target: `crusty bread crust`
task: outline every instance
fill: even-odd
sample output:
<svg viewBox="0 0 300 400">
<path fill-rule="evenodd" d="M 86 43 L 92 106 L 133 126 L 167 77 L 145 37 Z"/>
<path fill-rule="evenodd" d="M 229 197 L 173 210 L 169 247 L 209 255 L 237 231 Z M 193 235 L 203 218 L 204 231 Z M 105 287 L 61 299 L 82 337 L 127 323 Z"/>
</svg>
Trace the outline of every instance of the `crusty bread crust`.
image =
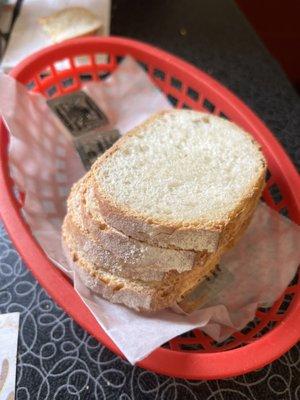
<svg viewBox="0 0 300 400">
<path fill-rule="evenodd" d="M 171 270 L 164 274 L 163 278 L 159 280 L 154 279 L 146 281 L 138 277 L 134 271 L 129 271 L 130 267 L 124 267 L 121 272 L 114 269 L 116 261 L 111 254 L 108 264 L 104 265 L 99 257 L 93 258 L 89 252 L 88 256 L 84 251 L 84 247 L 77 236 L 78 232 L 74 232 L 72 228 L 68 225 L 71 219 L 70 215 L 66 216 L 63 226 L 62 233 L 64 244 L 72 259 L 76 264 L 79 272 L 85 274 L 87 286 L 94 290 L 110 301 L 123 304 L 138 311 L 142 311 L 153 312 L 173 305 L 181 302 L 184 297 L 189 293 L 208 275 L 213 272 L 219 261 L 221 255 L 238 240 L 248 225 L 253 213 L 249 213 L 247 217 L 234 238 L 230 238 L 228 245 L 221 248 L 215 253 L 203 256 L 203 264 L 195 266 L 192 270 L 180 273 Z M 90 238 L 86 238 L 85 243 L 92 243 Z M 99 256 L 99 245 L 95 244 Z M 81 232 L 84 238 L 85 233 Z"/>
<path fill-rule="evenodd" d="M 71 214 L 69 213 L 65 218 L 63 225 L 63 232 L 67 242 L 71 245 L 73 249 L 80 253 L 91 262 L 105 270 L 117 276 L 129 279 L 139 279 L 145 281 L 162 280 L 169 279 L 171 273 L 175 275 L 180 273 L 171 264 L 167 264 L 162 267 L 150 264 L 141 266 L 136 255 L 136 260 L 131 260 L 130 257 L 125 258 L 120 254 L 116 254 L 102 247 L 100 243 L 84 231 L 74 222 Z M 200 261 L 194 265 L 193 264 L 185 270 L 188 271 L 195 267 L 203 265 L 208 257 L 208 254 L 203 254 L 202 258 L 198 257 Z M 169 261 L 165 258 L 166 263 Z M 185 271 L 183 268 L 181 272 Z"/>
<path fill-rule="evenodd" d="M 153 312 L 172 306 L 178 302 L 180 302 L 187 292 L 197 285 L 209 274 L 213 271 L 219 260 L 219 255 L 215 254 L 208 257 L 207 262 L 200 268 L 195 268 L 191 271 L 185 272 L 181 274 L 177 274 L 163 281 L 152 281 L 132 280 L 119 277 L 104 270 L 94 264 L 89 260 L 85 259 L 83 254 L 74 250 L 63 232 L 63 246 L 66 250 L 66 252 L 80 276 L 85 285 L 111 302 L 116 303 L 123 304 L 138 311 Z"/>
<path fill-rule="evenodd" d="M 166 111 L 155 115 L 145 122 L 128 133 L 120 139 L 105 153 L 95 162 L 91 170 L 91 175 L 93 176 L 95 191 L 95 195 L 98 199 L 98 211 L 107 224 L 128 236 L 158 246 L 188 250 L 213 252 L 224 245 L 228 237 L 232 236 L 232 231 L 238 230 L 238 225 L 243 224 L 244 216 L 244 212 L 249 212 L 249 204 L 256 204 L 257 197 L 260 196 L 264 186 L 264 180 L 266 169 L 266 162 L 261 152 L 261 165 L 250 189 L 232 212 L 228 213 L 227 217 L 219 221 L 212 221 L 203 219 L 186 223 L 176 223 L 172 221 L 167 221 L 157 218 L 149 218 L 127 207 L 117 204 L 115 200 L 105 192 L 102 188 L 98 178 L 102 165 L 111 155 L 119 150 L 124 142 L 128 141 L 130 137 L 138 135 L 149 125 L 163 114 L 170 111 Z M 252 141 L 260 151 L 258 144 L 252 139 Z M 243 132 L 248 136 L 247 132 Z"/>
<path fill-rule="evenodd" d="M 96 34 L 102 26 L 103 24 L 98 16 L 94 14 L 86 8 L 78 7 L 69 7 L 60 10 L 48 16 L 39 18 L 38 21 L 45 31 L 51 38 L 53 42 L 59 42 L 63 40 L 69 39 L 80 36 L 86 36 Z M 74 23 L 75 20 L 77 31 L 70 35 L 69 29 Z M 82 26 L 82 22 L 84 22 L 84 27 Z"/>
<path fill-rule="evenodd" d="M 87 211 L 87 200 L 83 203 L 85 191 L 93 188 L 87 176 L 74 185 L 68 200 L 68 215 L 65 222 L 68 226 L 65 230 L 73 244 L 80 248 L 85 249 L 86 258 L 90 257 L 93 262 L 102 264 L 106 263 L 110 272 L 115 273 L 120 276 L 132 279 L 153 280 L 158 280 L 165 279 L 167 272 L 171 271 L 180 273 L 204 264 L 207 258 L 207 252 L 196 252 L 156 247 L 140 241 L 133 239 L 110 227 L 102 220 L 97 222 L 93 219 L 93 215 Z M 227 237 L 222 246 L 224 250 L 231 247 L 241 235 L 250 220 L 255 205 L 249 202 L 248 205 L 249 210 L 244 210 L 242 223 L 238 224 L 233 224 L 232 230 L 232 235 Z M 113 254 L 113 258 L 114 262 L 110 262 L 109 254 Z M 96 199 L 93 198 L 89 201 L 96 203 Z"/>
</svg>

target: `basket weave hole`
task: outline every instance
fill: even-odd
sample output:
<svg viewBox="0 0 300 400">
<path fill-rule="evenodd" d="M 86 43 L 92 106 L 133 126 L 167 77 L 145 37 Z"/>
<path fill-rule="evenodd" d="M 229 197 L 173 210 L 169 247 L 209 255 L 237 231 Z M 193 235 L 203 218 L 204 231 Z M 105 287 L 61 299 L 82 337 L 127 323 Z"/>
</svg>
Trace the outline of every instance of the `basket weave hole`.
<svg viewBox="0 0 300 400">
<path fill-rule="evenodd" d="M 276 205 L 280 203 L 283 199 L 283 197 L 281 193 L 279 188 L 276 183 L 275 183 L 271 185 L 268 190 L 273 200 Z"/>
<path fill-rule="evenodd" d="M 56 85 L 51 85 L 53 86 L 48 87 L 44 92 L 45 95 L 49 98 L 53 97 L 56 93 L 57 95 L 58 89 Z"/>
<path fill-rule="evenodd" d="M 187 93 L 186 93 L 188 97 L 194 101 L 198 101 L 200 96 L 199 97 L 199 92 L 190 87 L 187 88 Z"/>
<path fill-rule="evenodd" d="M 156 67 L 153 71 L 153 77 L 156 79 L 158 79 L 162 81 L 165 81 L 166 76 L 165 72 L 157 68 Z"/>
<path fill-rule="evenodd" d="M 182 351 L 199 351 L 204 350 L 204 347 L 200 344 L 202 343 L 192 343 L 190 344 L 181 344 L 180 347 Z"/>
<path fill-rule="evenodd" d="M 92 74 L 88 73 L 83 73 L 79 75 L 80 80 L 84 82 L 85 81 L 89 81 L 93 80 L 93 78 Z"/>
<path fill-rule="evenodd" d="M 222 118 L 230 121 L 230 119 L 225 113 L 221 112 L 220 112 L 219 116 Z"/>
<path fill-rule="evenodd" d="M 171 81 L 170 82 L 172 87 L 173 87 L 180 91 L 182 88 L 182 81 L 181 81 L 178 79 L 174 77 L 171 77 Z"/>
<path fill-rule="evenodd" d="M 73 63 L 75 67 L 88 66 L 92 65 L 92 60 L 90 55 L 83 54 L 81 55 L 75 56 L 73 59 Z"/>
<path fill-rule="evenodd" d="M 266 314 L 271 311 L 271 307 L 259 307 L 257 310 L 257 312 L 264 314 Z"/>
<path fill-rule="evenodd" d="M 74 86 L 75 84 L 74 79 L 71 75 L 70 77 L 67 77 L 61 80 L 61 84 L 63 88 L 69 88 Z"/>
<path fill-rule="evenodd" d="M 53 65 L 55 69 L 57 72 L 68 70 L 72 69 L 71 68 L 71 63 L 69 58 L 65 58 L 55 62 L 54 63 Z"/>
<path fill-rule="evenodd" d="M 102 70 L 104 71 L 101 71 L 98 75 L 98 77 L 100 80 L 104 80 L 110 76 L 110 72 L 108 71 Z"/>
<path fill-rule="evenodd" d="M 178 103 L 178 99 L 174 96 L 170 94 L 168 94 L 167 97 L 169 101 L 173 107 L 177 107 Z"/>
<path fill-rule="evenodd" d="M 210 101 L 206 98 L 205 97 L 203 104 L 203 108 L 204 106 L 205 110 L 211 113 L 213 113 L 215 109 L 215 105 Z"/>
<path fill-rule="evenodd" d="M 287 206 L 283 207 L 279 210 L 279 213 L 285 217 L 289 218 L 289 214 Z"/>
<path fill-rule="evenodd" d="M 32 80 L 26 83 L 27 90 L 28 89 L 30 91 L 34 90 L 36 88 L 36 84 L 34 80 Z"/>
<path fill-rule="evenodd" d="M 96 53 L 93 55 L 95 64 L 99 65 L 104 64 L 108 64 L 110 60 L 110 58 L 108 54 L 104 53 Z"/>
<path fill-rule="evenodd" d="M 145 72 L 148 72 L 149 69 L 147 64 L 141 61 L 139 61 L 137 60 L 138 63 L 142 68 Z"/>
<path fill-rule="evenodd" d="M 297 285 L 298 281 L 300 284 L 300 269 L 299 270 L 299 271 L 294 277 L 290 283 L 289 286 L 290 287 Z M 300 266 L 299 264 L 299 269 L 300 267 Z"/>
<path fill-rule="evenodd" d="M 271 320 L 262 328 L 262 329 L 253 336 L 253 339 L 257 339 L 263 336 L 267 333 L 271 331 L 277 324 L 278 322 Z"/>
<path fill-rule="evenodd" d="M 212 347 L 221 350 L 223 347 L 231 345 L 236 342 L 237 342 L 237 340 L 234 336 L 230 336 L 230 337 L 221 342 L 212 341 Z M 234 345 L 233 347 L 235 347 Z"/>
<path fill-rule="evenodd" d="M 48 67 L 44 69 L 38 73 L 38 76 L 37 74 L 39 80 L 42 81 L 47 78 L 48 78 L 52 76 L 52 72 L 50 68 L 51 67 Z"/>
<path fill-rule="evenodd" d="M 269 169 L 267 169 L 266 176 L 266 178 L 265 178 L 267 182 L 269 181 L 272 175 Z"/>
<path fill-rule="evenodd" d="M 255 318 L 251 321 L 242 329 L 240 331 L 242 334 L 247 335 L 261 323 L 261 319 L 259 317 L 255 316 Z"/>
<path fill-rule="evenodd" d="M 253 328 L 253 326 L 248 324 L 247 326 L 243 328 L 240 332 L 245 335 L 249 334 L 252 330 Z"/>
<path fill-rule="evenodd" d="M 195 333 L 191 330 L 192 331 L 188 331 L 180 335 L 180 338 L 196 338 L 196 337 Z"/>
<path fill-rule="evenodd" d="M 276 313 L 277 315 L 281 315 L 285 314 L 289 307 L 293 299 L 295 294 L 293 293 L 286 293 L 284 296 L 283 300 L 278 309 Z"/>
<path fill-rule="evenodd" d="M 119 64 L 123 61 L 124 57 L 125 56 L 116 55 L 118 56 L 115 56 L 116 63 Z"/>
</svg>

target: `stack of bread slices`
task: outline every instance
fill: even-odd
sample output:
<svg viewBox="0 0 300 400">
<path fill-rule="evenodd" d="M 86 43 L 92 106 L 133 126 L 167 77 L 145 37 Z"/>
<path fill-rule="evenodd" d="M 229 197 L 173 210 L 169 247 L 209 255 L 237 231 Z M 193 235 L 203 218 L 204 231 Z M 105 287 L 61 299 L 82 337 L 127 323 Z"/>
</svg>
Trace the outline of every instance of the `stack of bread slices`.
<svg viewBox="0 0 300 400">
<path fill-rule="evenodd" d="M 173 110 L 158 113 L 128 133 L 95 162 L 90 171 L 74 185 L 68 199 L 68 210 L 62 229 L 64 246 L 85 284 L 111 302 L 120 303 L 139 311 L 155 311 L 178 304 L 184 304 L 184 300 L 202 280 L 215 270 L 223 253 L 234 245 L 248 226 L 264 186 L 266 163 L 258 145 L 249 134 L 227 120 L 209 114 L 186 110 Z"/>
</svg>

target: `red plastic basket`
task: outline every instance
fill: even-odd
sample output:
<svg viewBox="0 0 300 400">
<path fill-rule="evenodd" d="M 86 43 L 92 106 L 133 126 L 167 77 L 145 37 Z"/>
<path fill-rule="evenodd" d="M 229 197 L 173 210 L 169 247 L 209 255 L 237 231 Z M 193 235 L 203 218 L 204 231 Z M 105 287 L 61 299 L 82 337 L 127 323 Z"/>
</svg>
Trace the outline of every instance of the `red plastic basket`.
<svg viewBox="0 0 300 400">
<path fill-rule="evenodd" d="M 300 186 L 298 174 L 283 150 L 267 128 L 240 100 L 213 79 L 189 64 L 161 50 L 132 40 L 114 37 L 104 38 L 90 38 L 73 40 L 53 46 L 29 56 L 10 73 L 31 90 L 43 93 L 46 97 L 52 97 L 79 89 L 84 80 L 100 80 L 114 70 L 120 60 L 124 56 L 129 55 L 142 64 L 155 83 L 169 98 L 175 107 L 205 110 L 232 120 L 250 132 L 261 145 L 268 162 L 270 174 L 263 197 L 271 207 L 289 216 L 295 222 L 300 223 Z M 271 308 L 258 310 L 255 319 L 244 330 L 235 333 L 227 342 L 219 344 L 197 329 L 172 340 L 139 363 L 141 367 L 166 375 L 194 379 L 213 379 L 234 376 L 258 369 L 280 356 L 299 340 L 300 333 L 300 282 L 296 277 L 280 298 Z M 7 153 L 9 140 L 8 132 L 1 122 L 0 131 L 0 192 L 1 216 L 16 247 L 36 278 L 52 297 L 85 329 L 97 339 L 114 352 L 122 356 L 121 352 L 100 327 L 74 290 L 70 281 L 52 264 L 34 239 L 20 212 L 21 206 L 13 195 L 13 182 L 9 174 Z M 108 55 L 107 63 L 98 63 L 100 54 Z M 57 62 L 67 60 L 63 70 L 57 68 Z M 86 56 L 86 64 L 78 63 L 79 56 Z"/>
</svg>

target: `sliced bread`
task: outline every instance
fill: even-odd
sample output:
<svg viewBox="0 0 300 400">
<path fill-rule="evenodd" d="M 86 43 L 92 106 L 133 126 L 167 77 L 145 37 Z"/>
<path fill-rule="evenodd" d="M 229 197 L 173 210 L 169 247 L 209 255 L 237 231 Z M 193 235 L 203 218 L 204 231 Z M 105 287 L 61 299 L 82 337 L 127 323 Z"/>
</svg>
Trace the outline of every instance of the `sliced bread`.
<svg viewBox="0 0 300 400">
<path fill-rule="evenodd" d="M 94 182 L 94 195 L 98 200 L 93 209 L 93 216 L 101 217 L 107 224 L 128 236 L 157 246 L 188 250 L 214 252 L 234 239 L 237 233 L 246 227 L 263 189 L 266 169 L 266 163 L 258 145 L 251 136 L 233 123 L 213 115 L 187 110 L 173 110 L 157 114 L 127 134 L 93 164 L 91 172 Z"/>
<path fill-rule="evenodd" d="M 138 279 L 146 281 L 170 279 L 170 277 L 180 273 L 165 258 L 166 264 L 158 266 L 149 264 L 140 266 L 142 265 L 138 261 L 138 250 L 133 256 L 133 260 L 129 257 L 124 257 L 118 252 L 116 254 L 106 249 L 97 241 L 96 241 L 79 227 L 74 221 L 70 212 L 65 218 L 63 226 L 63 230 L 65 239 L 76 252 L 80 253 L 88 260 L 100 268 L 117 276 L 129 279 Z M 202 258 L 195 267 L 200 267 L 206 262 L 208 255 L 203 254 Z M 193 268 L 192 264 L 187 270 L 181 269 L 181 272 L 189 271 Z"/>
<path fill-rule="evenodd" d="M 202 281 L 215 267 L 219 260 L 219 256 L 215 254 L 208 257 L 206 263 L 200 268 L 195 268 L 191 271 L 185 272 L 181 274 L 170 272 L 168 279 L 161 280 L 145 281 L 138 279 L 130 279 L 119 276 L 102 268 L 102 265 L 96 264 L 91 261 L 90 257 L 85 257 L 84 251 L 73 246 L 67 234 L 66 224 L 64 224 L 62 237 L 65 250 L 84 283 L 92 290 L 99 294 L 111 302 L 123 304 L 138 311 L 143 311 L 152 312 L 172 306 L 183 299 L 185 295 Z"/>
<path fill-rule="evenodd" d="M 154 280 L 158 280 L 166 278 L 169 271 L 181 273 L 199 267 L 205 263 L 208 255 L 207 252 L 198 252 L 163 248 L 155 246 L 133 239 L 110 227 L 100 217 L 100 221 L 94 220 L 88 206 L 89 202 L 91 208 L 97 203 L 97 199 L 87 196 L 89 200 L 85 197 L 85 192 L 93 192 L 93 186 L 87 176 L 75 184 L 68 199 L 68 213 L 65 223 L 67 227 L 65 230 L 77 248 L 82 248 L 85 253 L 85 257 L 90 259 L 95 263 L 106 265 L 108 270 L 121 276 L 133 279 Z M 239 231 L 235 232 L 234 237 L 228 239 L 227 243 L 222 246 L 219 250 L 219 254 L 232 246 L 239 238 L 243 232 L 242 225 Z M 110 262 L 110 255 L 113 255 L 114 262 Z M 245 225 L 246 227 L 249 219 L 245 219 Z"/>
<path fill-rule="evenodd" d="M 94 219 L 92 212 L 97 205 L 98 200 L 93 194 L 94 189 L 93 184 L 88 174 L 75 184 L 72 189 L 68 201 L 68 214 L 71 215 L 74 222 L 85 235 L 84 240 L 88 239 L 92 241 L 91 246 L 95 247 L 97 244 L 102 253 L 103 250 L 111 252 L 116 258 L 120 258 L 126 267 L 126 273 L 134 273 L 142 279 L 161 279 L 164 274 L 170 270 L 181 272 L 190 270 L 195 266 L 203 264 L 203 258 L 204 254 L 197 253 L 193 251 L 178 250 L 158 247 L 129 237 L 115 229 L 107 225 L 100 214 L 96 214 L 98 218 Z"/>
</svg>

